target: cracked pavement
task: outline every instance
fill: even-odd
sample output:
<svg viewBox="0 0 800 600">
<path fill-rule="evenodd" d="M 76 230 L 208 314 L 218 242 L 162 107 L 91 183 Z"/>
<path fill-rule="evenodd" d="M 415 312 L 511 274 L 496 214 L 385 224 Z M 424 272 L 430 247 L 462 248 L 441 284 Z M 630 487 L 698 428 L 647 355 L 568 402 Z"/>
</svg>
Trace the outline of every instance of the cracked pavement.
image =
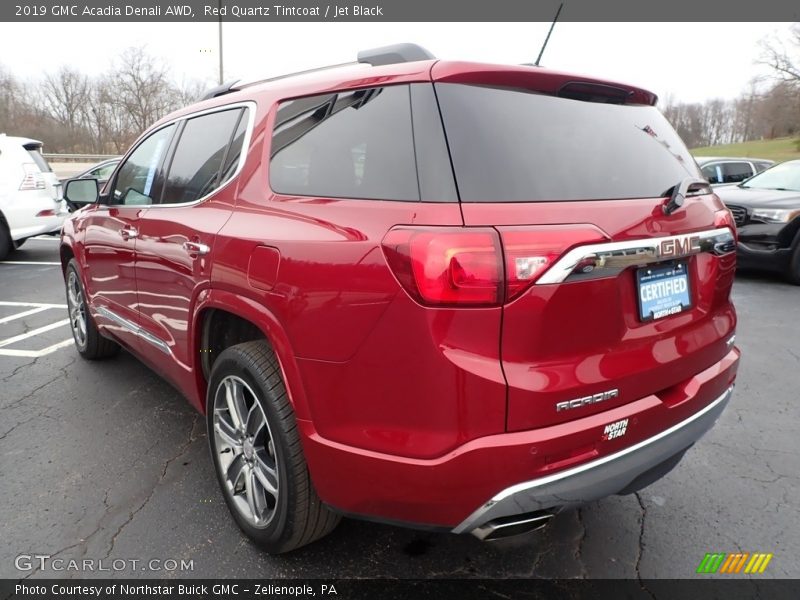
<svg viewBox="0 0 800 600">
<path fill-rule="evenodd" d="M 61 576 L 345 577 L 634 578 L 644 587 L 653 578 L 693 577 L 705 552 L 771 552 L 775 555 L 763 577 L 799 577 L 800 450 L 797 439 L 800 343 L 800 289 L 768 276 L 739 274 L 734 290 L 740 321 L 736 342 L 744 352 L 735 396 L 715 428 L 689 452 L 674 472 L 633 496 L 613 497 L 556 516 L 545 530 L 502 542 L 482 543 L 471 537 L 422 532 L 346 519 L 329 538 L 280 558 L 264 555 L 238 532 L 218 491 L 207 449 L 205 423 L 168 384 L 126 353 L 107 361 L 91 363 L 80 359 L 71 346 L 36 359 L 0 356 L 0 563 L 0 578 Z M 20 554 L 47 554 L 66 559 L 192 559 L 194 572 L 90 572 L 17 571 L 13 559 Z M 63 285 L 58 267 L 0 265 L 0 301 L 63 303 Z M 57 243 L 30 243 L 18 252 L 19 260 L 57 261 Z M 62 318 L 65 311 L 47 311 L 18 320 L 13 326 L 29 330 Z M 21 332 L 10 328 L 0 323 L 0 339 Z"/>
</svg>

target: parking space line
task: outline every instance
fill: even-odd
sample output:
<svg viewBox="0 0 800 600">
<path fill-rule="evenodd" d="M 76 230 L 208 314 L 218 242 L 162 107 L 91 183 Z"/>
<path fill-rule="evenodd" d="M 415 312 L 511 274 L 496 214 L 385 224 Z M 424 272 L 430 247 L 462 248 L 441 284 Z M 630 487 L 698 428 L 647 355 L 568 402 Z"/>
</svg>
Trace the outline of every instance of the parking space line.
<svg viewBox="0 0 800 600">
<path fill-rule="evenodd" d="M 0 265 L 36 265 L 55 266 L 59 266 L 62 264 L 59 262 L 55 262 L 33 261 L 10 261 L 6 260 L 0 262 Z"/>
<path fill-rule="evenodd" d="M 66 309 L 68 305 L 64 304 L 42 303 L 21 302 L 11 301 L 0 301 L 0 306 L 21 307 L 27 307 L 50 308 L 59 308 Z"/>
<path fill-rule="evenodd" d="M 0 324 L 6 323 L 16 319 L 23 318 L 49 309 L 46 307 L 37 307 L 29 310 L 25 311 L 6 317 L 0 319 Z"/>
<path fill-rule="evenodd" d="M 72 338 L 59 342 L 41 350 L 24 350 L 4 349 L 0 349 L 0 356 L 7 356 L 33 358 L 38 358 L 51 353 L 59 349 L 70 345 L 74 343 Z"/>
<path fill-rule="evenodd" d="M 60 238 L 58 237 L 46 236 L 38 236 L 36 237 L 28 238 L 27 242 L 28 241 L 40 241 L 55 242 L 59 242 Z"/>
<path fill-rule="evenodd" d="M 32 330 L 26 333 L 2 340 L 0 340 L 0 348 L 12 344 L 16 342 L 39 334 L 69 324 L 69 319 L 63 319 L 63 320 Z"/>
</svg>

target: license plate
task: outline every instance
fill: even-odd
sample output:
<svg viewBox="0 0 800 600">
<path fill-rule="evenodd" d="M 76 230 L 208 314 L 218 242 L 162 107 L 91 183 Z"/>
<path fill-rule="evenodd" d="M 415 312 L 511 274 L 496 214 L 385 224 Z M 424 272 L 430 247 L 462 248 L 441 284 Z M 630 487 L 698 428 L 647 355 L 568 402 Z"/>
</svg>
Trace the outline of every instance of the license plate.
<svg viewBox="0 0 800 600">
<path fill-rule="evenodd" d="M 653 321 L 688 310 L 692 306 L 687 263 L 680 262 L 675 264 L 663 265 L 656 265 L 638 269 L 636 273 L 639 310 L 639 316 L 641 321 Z"/>
</svg>

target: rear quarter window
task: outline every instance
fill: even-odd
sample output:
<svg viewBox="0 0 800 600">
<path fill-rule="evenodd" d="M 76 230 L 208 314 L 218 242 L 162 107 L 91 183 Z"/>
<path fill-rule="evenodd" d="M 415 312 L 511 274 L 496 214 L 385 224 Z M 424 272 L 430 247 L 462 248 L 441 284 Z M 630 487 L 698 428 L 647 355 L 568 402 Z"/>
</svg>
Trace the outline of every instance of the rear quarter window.
<svg viewBox="0 0 800 600">
<path fill-rule="evenodd" d="M 397 85 L 303 98 L 282 103 L 277 113 L 272 142 L 269 176 L 272 189 L 279 194 L 323 197 L 413 201 L 421 200 L 416 169 L 411 117 L 409 86 Z"/>
</svg>

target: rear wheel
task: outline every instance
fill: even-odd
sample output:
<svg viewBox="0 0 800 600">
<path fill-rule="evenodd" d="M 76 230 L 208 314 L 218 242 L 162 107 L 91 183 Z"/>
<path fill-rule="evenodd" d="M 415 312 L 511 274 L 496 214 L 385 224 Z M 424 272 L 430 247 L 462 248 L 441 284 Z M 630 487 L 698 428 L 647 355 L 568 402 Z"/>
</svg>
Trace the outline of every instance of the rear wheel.
<svg viewBox="0 0 800 600">
<path fill-rule="evenodd" d="M 0 260 L 4 260 L 8 255 L 14 248 L 9 232 L 5 224 L 1 218 L 0 220 Z"/>
<path fill-rule="evenodd" d="M 269 553 L 288 552 L 323 537 L 335 528 L 341 518 L 325 508 L 314 490 L 302 452 L 293 410 L 288 399 L 276 357 L 265 342 L 253 341 L 234 346 L 224 351 L 215 362 L 209 383 L 207 401 L 207 423 L 211 453 L 220 486 L 226 503 L 234 519 L 244 533 Z"/>
<path fill-rule="evenodd" d="M 67 265 L 66 276 L 66 292 L 70 326 L 76 347 L 81 356 L 91 360 L 104 358 L 116 355 L 120 349 L 119 345 L 101 335 L 89 311 L 75 259 L 71 259 Z"/>
<path fill-rule="evenodd" d="M 795 247 L 790 260 L 788 269 L 786 273 L 786 277 L 789 282 L 795 285 L 800 285 L 800 234 L 798 234 L 795 245 Z"/>
</svg>

